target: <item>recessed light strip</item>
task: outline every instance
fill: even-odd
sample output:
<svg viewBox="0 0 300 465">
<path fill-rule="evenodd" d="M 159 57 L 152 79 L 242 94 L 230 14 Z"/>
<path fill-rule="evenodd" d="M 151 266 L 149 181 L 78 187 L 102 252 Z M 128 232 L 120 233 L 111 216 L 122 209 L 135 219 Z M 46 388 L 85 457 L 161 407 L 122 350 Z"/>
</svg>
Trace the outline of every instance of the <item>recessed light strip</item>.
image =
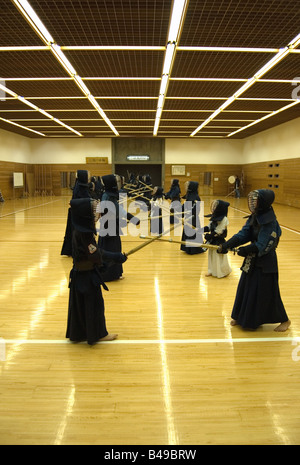
<svg viewBox="0 0 300 465">
<path fill-rule="evenodd" d="M 97 46 L 62 46 L 61 49 L 64 50 L 74 51 L 78 50 L 82 51 L 86 50 L 87 51 L 100 50 L 98 51 L 106 50 L 129 51 L 139 50 L 144 51 L 163 51 L 165 50 L 165 46 L 123 46 L 125 45 L 119 46 L 99 46 L 95 45 Z"/>
<path fill-rule="evenodd" d="M 44 110 L 38 107 L 34 104 L 28 100 L 12 91 L 8 88 L 2 84 L 0 82 L 0 89 L 14 97 L 16 99 L 20 101 L 24 104 L 39 112 L 48 118 L 54 121 L 60 125 L 65 127 L 79 136 L 83 136 L 79 132 L 75 130 L 58 119 L 53 117 L 53 116 Z"/>
<path fill-rule="evenodd" d="M 290 53 L 292 49 L 296 47 L 300 42 L 300 33 L 296 38 L 291 41 L 287 46 L 279 50 L 277 54 L 272 58 L 251 78 L 232 96 L 217 109 L 213 114 L 189 135 L 192 137 L 202 129 L 219 114 L 254 84 L 265 74 L 276 65 Z"/>
<path fill-rule="evenodd" d="M 47 51 L 51 48 L 48 46 L 5 46 L 1 47 L 0 48 L 0 52 L 13 51 Z"/>
<path fill-rule="evenodd" d="M 26 77 L 22 77 L 20 78 L 5 78 L 5 80 L 6 82 L 11 81 L 69 81 L 73 79 L 70 77 L 37 77 L 29 77 L 31 78 Z"/>
<path fill-rule="evenodd" d="M 116 135 L 119 135 L 116 129 L 109 120 L 102 109 L 99 105 L 91 94 L 89 90 L 80 77 L 62 50 L 62 47 L 55 43 L 53 38 L 40 19 L 28 2 L 27 0 L 13 0 L 14 3 L 26 19 L 46 44 L 59 62 L 74 81 L 86 97 L 87 97 L 94 107 Z M 57 122 L 59 120 L 55 119 L 53 120 Z M 93 97 L 92 99 L 88 97 Z"/>
<path fill-rule="evenodd" d="M 28 22 L 35 31 L 47 46 L 55 42 L 51 35 L 38 16 L 30 5 L 27 0 L 13 0 L 13 2 Z"/>
<path fill-rule="evenodd" d="M 173 64 L 176 51 L 176 46 L 179 39 L 182 27 L 188 0 L 174 0 L 170 23 L 168 33 L 167 45 L 165 53 L 162 75 L 155 121 L 153 132 L 153 135 L 156 136 L 158 132 L 159 125 L 165 98 L 169 82 L 171 71 Z"/>
<path fill-rule="evenodd" d="M 106 50 L 129 51 L 163 51 L 167 48 L 164 46 L 123 46 L 125 45 L 117 46 L 113 46 L 109 45 L 105 46 L 100 46 L 97 45 L 93 46 L 61 46 L 62 51 L 102 51 Z M 203 52 L 207 51 L 214 52 L 229 52 L 252 53 L 277 53 L 280 49 L 264 48 L 229 47 L 209 47 L 177 46 L 177 51 L 196 51 Z M 15 51 L 47 51 L 51 47 L 47 46 L 1 46 L 0 51 L 6 52 Z M 290 53 L 300 53 L 300 49 L 293 49 Z"/>
<path fill-rule="evenodd" d="M 180 78 L 170 77 L 170 80 L 173 81 L 183 81 L 183 82 L 187 81 L 200 82 L 247 82 L 247 79 L 243 79 L 223 78 Z"/>
<path fill-rule="evenodd" d="M 256 53 L 276 53 L 280 50 L 279 49 L 267 48 L 260 48 L 238 47 L 217 47 L 185 46 L 178 46 L 177 49 L 179 51 L 187 51 L 207 52 L 205 51 L 214 52 L 235 52 Z"/>
<path fill-rule="evenodd" d="M 12 121 L 8 120 L 4 118 L 0 117 L 0 120 L 5 122 L 6 123 L 11 124 L 15 126 L 25 130 L 30 131 L 39 135 L 45 137 L 45 134 L 42 133 L 37 131 L 21 125 Z"/>
<path fill-rule="evenodd" d="M 257 120 L 256 120 L 249 124 L 227 135 L 227 137 L 230 137 L 236 134 L 237 133 L 242 131 L 265 120 L 276 115 L 277 114 L 290 108 L 300 103 L 300 100 L 297 100 L 292 103 L 281 108 L 275 111 L 273 111 L 269 114 L 268 114 Z"/>
</svg>

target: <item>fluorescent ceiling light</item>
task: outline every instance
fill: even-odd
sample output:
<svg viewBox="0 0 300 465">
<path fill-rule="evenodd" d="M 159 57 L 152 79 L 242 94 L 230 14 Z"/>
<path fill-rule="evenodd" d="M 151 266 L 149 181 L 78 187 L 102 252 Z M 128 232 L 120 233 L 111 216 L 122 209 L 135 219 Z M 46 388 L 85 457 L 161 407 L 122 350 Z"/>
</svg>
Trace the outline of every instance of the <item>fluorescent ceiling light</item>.
<svg viewBox="0 0 300 465">
<path fill-rule="evenodd" d="M 291 98 L 241 98 L 243 97 L 239 98 L 236 100 L 243 101 L 292 101 L 295 99 Z"/>
<path fill-rule="evenodd" d="M 50 47 L 48 46 L 6 46 L 8 47 L 3 46 L 5 47 L 0 47 L 0 51 L 48 51 Z"/>
<path fill-rule="evenodd" d="M 18 95 L 14 92 L 7 88 L 7 87 L 0 83 L 0 90 L 1 90 L 5 93 L 7 93 L 13 97 L 16 98 L 18 98 Z M 4 80 L 1 79 L 2 83 Z"/>
<path fill-rule="evenodd" d="M 156 118 L 155 121 L 153 133 L 154 137 L 155 136 L 157 135 L 159 126 L 160 118 Z"/>
<path fill-rule="evenodd" d="M 0 117 L 0 120 L 5 122 L 6 123 L 11 124 L 22 129 L 27 130 L 42 136 L 45 137 L 45 134 L 39 132 L 29 128 L 21 125 L 12 121 L 8 120 L 4 118 Z"/>
<path fill-rule="evenodd" d="M 296 105 L 300 103 L 300 100 L 297 100 L 292 103 L 281 108 L 275 111 L 273 111 L 269 114 L 268 114 L 257 120 L 256 120 L 249 124 L 229 134 L 227 137 L 231 137 L 233 135 L 246 129 L 263 121 L 271 117 Z"/>
<path fill-rule="evenodd" d="M 256 78 L 252 77 L 254 78 L 249 79 L 234 95 L 235 98 L 237 98 L 241 95 L 247 90 L 256 82 Z"/>
<path fill-rule="evenodd" d="M 168 81 L 170 76 L 176 50 L 177 42 L 179 38 L 183 22 L 183 20 L 187 4 L 187 0 L 173 0 L 173 7 L 171 15 L 171 19 L 169 28 L 167 46 L 164 61 L 162 73 L 162 77 L 160 91 L 160 95 L 164 96 L 159 98 L 158 103 L 157 113 L 160 115 L 156 117 L 153 133 L 154 137 L 157 135 L 161 113 L 162 113 L 162 102 L 164 100 L 168 85 Z"/>
<path fill-rule="evenodd" d="M 14 2 L 21 12 L 30 23 L 33 28 L 47 45 L 50 45 L 50 49 L 56 58 L 66 71 L 73 79 L 85 96 L 87 96 L 93 105 L 105 121 L 117 136 L 119 135 L 114 127 L 98 104 L 95 99 L 93 101 L 88 97 L 92 97 L 89 90 L 80 77 L 73 66 L 65 55 L 60 46 L 55 41 L 38 16 L 29 4 L 27 0 L 14 0 Z M 81 136 L 83 135 L 65 125 L 55 118 L 54 120 Z M 30 106 L 33 104 L 27 103 L 25 98 L 23 102 Z M 36 107 L 39 112 L 41 110 Z"/>
<path fill-rule="evenodd" d="M 270 83 L 295 83 L 300 82 L 300 77 L 297 77 L 293 79 L 260 79 L 259 82 Z"/>
<path fill-rule="evenodd" d="M 271 69 L 275 66 L 285 57 L 290 53 L 290 49 L 287 47 L 280 49 L 278 53 L 271 59 L 251 78 L 231 97 L 218 109 L 203 123 L 197 128 L 192 132 L 190 136 L 192 137 L 204 127 L 222 111 L 247 90 L 254 84 L 265 74 Z"/>
<path fill-rule="evenodd" d="M 79 136 L 82 136 L 82 134 L 64 123 L 56 118 L 53 118 L 53 121 L 57 122 L 59 124 L 64 127 L 73 132 Z"/>
<path fill-rule="evenodd" d="M 175 44 L 173 43 L 168 43 L 166 50 L 164 62 L 163 71 L 162 75 L 166 75 L 170 74 L 171 67 L 174 56 L 175 48 Z"/>
<path fill-rule="evenodd" d="M 168 36 L 168 42 L 177 42 L 184 14 L 185 9 L 187 4 L 186 0 L 174 0 L 172 14 L 171 19 Z"/>
<path fill-rule="evenodd" d="M 25 17 L 26 19 L 46 44 L 49 45 L 55 41 L 38 16 L 30 5 L 27 0 L 13 0 L 14 3 L 21 12 Z"/>
<path fill-rule="evenodd" d="M 294 48 L 298 46 L 300 43 L 300 32 L 288 45 L 288 47 Z"/>
<path fill-rule="evenodd" d="M 132 50 L 151 51 L 161 51 L 165 50 L 165 46 L 126 46 L 122 45 L 118 46 L 113 46 L 109 45 L 105 46 L 101 46 L 95 45 L 97 46 L 61 46 L 62 50 L 85 50 L 89 51 L 98 50 L 100 51 L 105 50 L 116 50 L 120 51 L 125 50 L 134 51 Z"/>
<path fill-rule="evenodd" d="M 262 67 L 254 76 L 254 78 L 258 79 L 268 72 L 271 69 L 283 59 L 286 55 L 290 53 L 290 49 L 286 47 L 282 49 L 280 49 L 280 50 L 277 54 Z"/>
<path fill-rule="evenodd" d="M 160 108 L 157 108 L 156 115 L 156 119 L 160 119 L 161 117 L 162 111 L 162 107 L 158 107 Z"/>
<path fill-rule="evenodd" d="M 50 77 L 46 78 L 42 77 L 37 78 L 33 77 L 27 78 L 29 77 L 26 77 L 22 78 L 6 78 L 6 81 L 61 81 L 69 81 L 73 79 L 70 77 Z"/>
<path fill-rule="evenodd" d="M 158 77 L 124 77 L 120 76 L 116 77 L 114 76 L 102 77 L 97 76 L 93 77 L 85 77 L 82 79 L 87 80 L 102 80 L 109 81 L 113 80 L 122 81 L 126 80 L 129 81 L 158 81 L 162 78 Z"/>
<path fill-rule="evenodd" d="M 167 75 L 163 75 L 161 80 L 161 84 L 159 94 L 161 95 L 165 95 L 166 93 L 167 88 L 168 84 L 169 76 Z"/>
<path fill-rule="evenodd" d="M 164 95 L 163 94 L 159 94 L 161 95 L 159 96 L 157 106 L 158 108 L 162 108 L 163 106 L 164 99 Z"/>
<path fill-rule="evenodd" d="M 52 44 L 51 45 L 51 50 L 60 63 L 71 77 L 73 77 L 76 73 L 77 75 L 76 71 L 70 62 L 62 51 L 60 46 L 54 43 Z"/>
<path fill-rule="evenodd" d="M 247 82 L 247 79 L 243 79 L 225 78 L 181 78 L 170 77 L 170 80 L 175 81 L 183 81 L 208 82 Z M 177 46 L 177 50 L 179 49 Z"/>
<path fill-rule="evenodd" d="M 74 74 L 74 79 L 76 83 L 83 93 L 87 96 L 91 93 L 90 92 L 89 90 L 81 78 L 81 77 L 76 74 L 75 76 Z"/>
<path fill-rule="evenodd" d="M 236 52 L 257 53 L 276 53 L 280 50 L 279 49 L 267 48 L 258 48 L 236 47 L 211 47 L 191 46 L 179 46 L 176 48 L 180 51 L 197 51 L 201 52 L 205 51 L 216 52 Z"/>
<path fill-rule="evenodd" d="M 5 86 L 1 84 L 0 85 L 0 89 L 7 93 L 14 96 L 16 99 L 20 101 L 34 110 L 39 112 L 48 118 L 67 128 L 71 131 L 75 133 L 80 136 L 83 136 L 79 132 L 68 126 L 67 126 L 61 121 L 56 118 L 53 117 L 53 116 L 26 99 L 22 96 L 20 96 L 9 89 Z"/>
</svg>

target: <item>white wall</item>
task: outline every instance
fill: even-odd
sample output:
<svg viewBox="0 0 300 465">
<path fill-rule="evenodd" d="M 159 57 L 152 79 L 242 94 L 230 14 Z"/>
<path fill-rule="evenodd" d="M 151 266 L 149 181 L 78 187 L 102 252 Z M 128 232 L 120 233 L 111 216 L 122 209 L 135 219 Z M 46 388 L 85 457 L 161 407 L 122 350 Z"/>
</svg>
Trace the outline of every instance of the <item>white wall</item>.
<svg viewBox="0 0 300 465">
<path fill-rule="evenodd" d="M 28 138 L 0 129 L 0 161 L 8 161 L 20 163 L 29 163 L 32 151 L 31 144 L 31 140 Z"/>
<path fill-rule="evenodd" d="M 165 144 L 165 163 L 168 164 L 225 164 L 243 164 L 243 143 L 241 140 L 209 139 L 203 139 L 191 138 L 189 139 L 166 139 Z"/>
<path fill-rule="evenodd" d="M 270 129 L 244 139 L 243 148 L 243 159 L 245 164 L 250 163 L 256 163 L 266 161 L 270 161 L 283 159 L 300 158 L 300 117 Z"/>
<path fill-rule="evenodd" d="M 197 138 L 181 139 L 165 139 L 165 164 L 243 164 L 274 160 L 296 158 L 300 158 L 300 118 L 298 118 L 247 138 L 238 140 L 230 139 L 201 139 Z M 85 157 L 107 157 L 110 164 L 112 159 L 111 138 L 94 138 L 62 139 L 33 139 L 17 135 L 0 129 L 0 160 L 34 164 L 85 163 Z"/>
<path fill-rule="evenodd" d="M 102 139 L 94 138 L 62 139 L 59 138 L 55 139 L 33 139 L 31 143 L 32 150 L 29 163 L 36 164 L 52 164 L 86 163 L 86 157 L 107 157 L 110 164 L 111 162 L 111 139 L 109 138 Z"/>
</svg>

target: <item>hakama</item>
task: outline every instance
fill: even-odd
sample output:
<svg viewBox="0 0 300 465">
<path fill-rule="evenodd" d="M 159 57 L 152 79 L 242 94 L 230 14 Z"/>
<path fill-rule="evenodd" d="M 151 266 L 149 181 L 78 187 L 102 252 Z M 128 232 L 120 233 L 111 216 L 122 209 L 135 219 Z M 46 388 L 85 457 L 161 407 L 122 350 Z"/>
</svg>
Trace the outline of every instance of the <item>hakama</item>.
<svg viewBox="0 0 300 465">
<path fill-rule="evenodd" d="M 108 334 L 106 326 L 104 311 L 104 302 L 101 289 L 101 280 L 96 269 L 85 271 L 78 271 L 73 268 L 70 273 L 69 290 L 70 288 L 69 298 L 68 317 L 66 337 L 75 342 L 86 341 L 91 345 L 95 343 Z"/>
</svg>

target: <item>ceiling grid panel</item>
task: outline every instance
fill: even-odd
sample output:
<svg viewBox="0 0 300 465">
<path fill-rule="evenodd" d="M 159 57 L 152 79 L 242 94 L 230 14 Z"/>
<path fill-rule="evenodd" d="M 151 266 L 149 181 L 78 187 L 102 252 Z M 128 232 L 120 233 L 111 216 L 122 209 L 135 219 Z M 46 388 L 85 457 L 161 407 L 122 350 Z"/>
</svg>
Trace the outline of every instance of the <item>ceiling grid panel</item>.
<svg viewBox="0 0 300 465">
<path fill-rule="evenodd" d="M 287 0 L 147 0 L 20 0 L 19 4 L 29 5 L 42 25 L 40 32 L 23 16 L 15 0 L 0 0 L 1 11 L 0 24 L 0 128 L 32 138 L 59 137 L 147 137 L 151 136 L 169 138 L 244 138 L 300 116 L 300 11 L 298 2 Z"/>
</svg>

